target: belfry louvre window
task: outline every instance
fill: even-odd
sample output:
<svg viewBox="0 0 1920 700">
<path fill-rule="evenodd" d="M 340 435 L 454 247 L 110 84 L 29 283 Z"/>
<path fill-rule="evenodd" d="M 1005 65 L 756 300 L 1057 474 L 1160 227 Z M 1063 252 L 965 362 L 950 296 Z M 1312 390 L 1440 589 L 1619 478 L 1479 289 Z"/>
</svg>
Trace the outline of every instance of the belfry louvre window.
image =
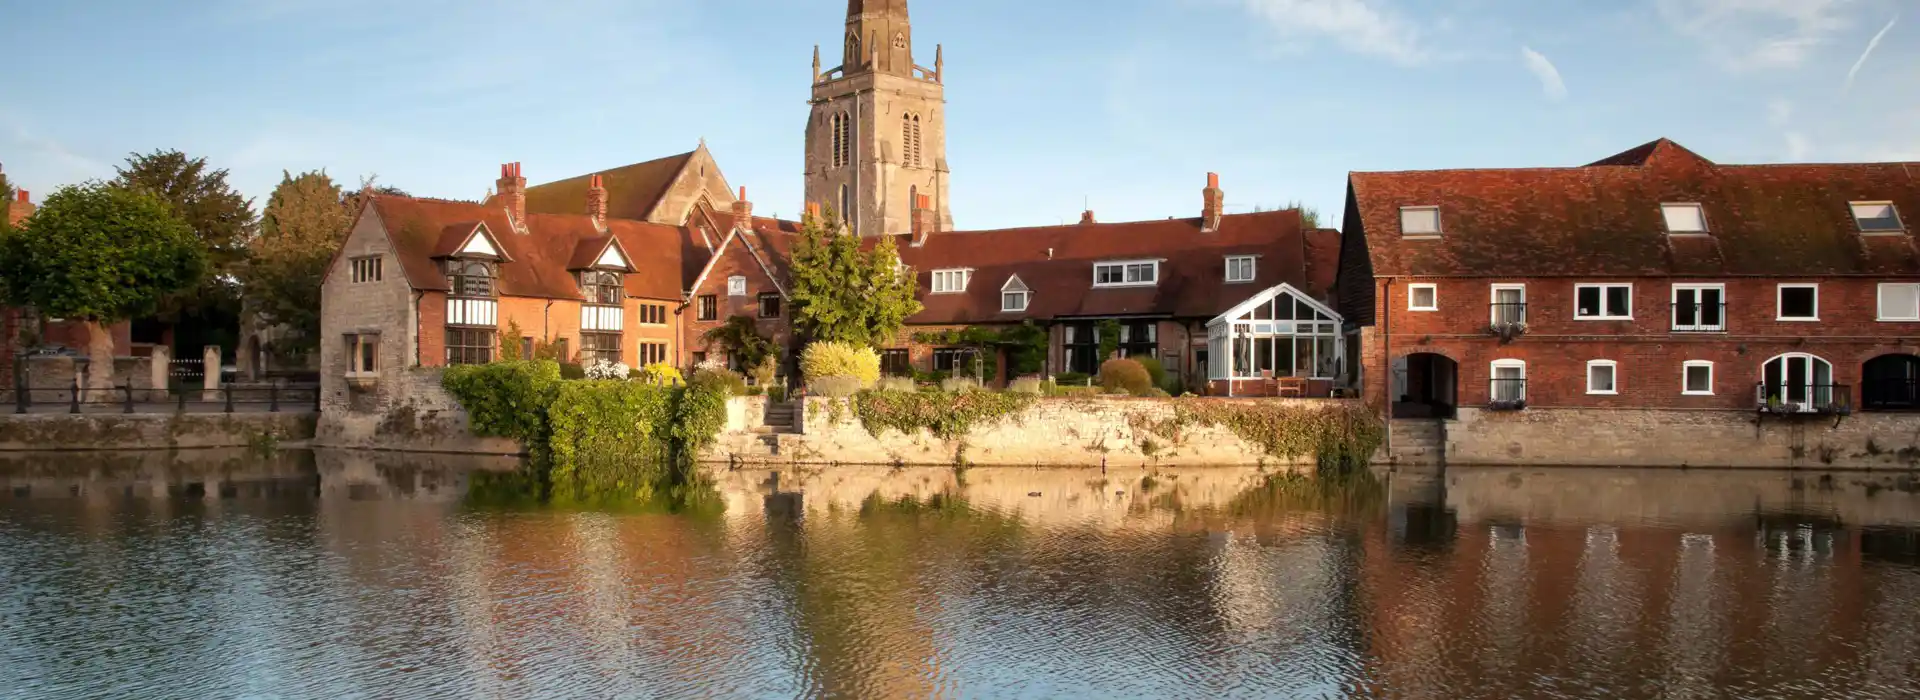
<svg viewBox="0 0 1920 700">
<path fill-rule="evenodd" d="M 848 112 L 839 112 L 831 117 L 832 151 L 831 155 L 833 167 L 845 167 L 851 163 L 850 125 L 851 121 Z"/>
<path fill-rule="evenodd" d="M 912 167 L 920 167 L 924 166 L 921 135 L 921 124 L 919 116 L 910 114 L 902 114 L 902 139 L 903 164 Z"/>
</svg>

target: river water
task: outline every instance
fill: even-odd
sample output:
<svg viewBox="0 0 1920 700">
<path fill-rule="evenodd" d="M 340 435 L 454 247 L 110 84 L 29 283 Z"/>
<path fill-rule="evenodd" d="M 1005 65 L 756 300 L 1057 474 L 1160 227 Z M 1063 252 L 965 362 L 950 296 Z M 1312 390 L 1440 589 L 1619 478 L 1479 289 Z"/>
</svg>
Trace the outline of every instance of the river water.
<svg viewBox="0 0 1920 700">
<path fill-rule="evenodd" d="M 1595 697 L 1920 698 L 1920 496 L 1911 475 L 1655 470 L 1455 469 L 1444 475 L 1390 474 L 1372 488 L 1268 487 L 1255 469 L 840 469 L 716 472 L 723 508 L 676 515 L 637 508 L 601 512 L 512 506 L 511 462 L 325 452 L 259 460 L 236 454 L 15 457 L 0 466 L 0 698 L 798 697 L 1393 697 L 1426 698 Z"/>
</svg>

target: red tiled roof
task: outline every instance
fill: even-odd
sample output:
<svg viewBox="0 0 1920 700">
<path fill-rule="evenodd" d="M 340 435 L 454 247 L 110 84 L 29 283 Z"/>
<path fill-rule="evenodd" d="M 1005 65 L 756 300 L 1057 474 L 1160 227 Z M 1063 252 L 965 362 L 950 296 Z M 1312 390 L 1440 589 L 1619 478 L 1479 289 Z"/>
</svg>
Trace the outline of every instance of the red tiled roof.
<svg viewBox="0 0 1920 700">
<path fill-rule="evenodd" d="M 1210 318 L 1259 291 L 1285 281 L 1319 298 L 1331 288 L 1331 272 L 1321 284 L 1309 279 L 1307 259 L 1309 245 L 1296 210 L 1222 216 L 1219 231 L 1202 233 L 1200 218 L 1089 224 L 932 234 L 920 248 L 898 238 L 902 260 L 916 270 L 918 291 L 925 309 L 908 320 L 917 324 L 956 324 L 1057 318 L 1138 315 Z M 1121 260 L 1161 260 L 1159 284 L 1146 287 L 1093 288 L 1094 263 Z M 952 268 L 973 269 L 966 292 L 959 294 L 931 294 L 931 271 Z M 1001 313 L 1001 289 L 1014 274 L 1034 293 L 1025 312 Z M 1257 255 L 1256 280 L 1245 283 L 1224 282 L 1226 255 Z M 1338 245 L 1315 253 L 1326 258 L 1315 266 L 1332 269 Z"/>
<path fill-rule="evenodd" d="M 696 152 L 689 152 L 584 175 L 528 188 L 526 192 L 526 209 L 532 213 L 563 215 L 586 214 L 590 181 L 594 175 L 601 175 L 608 197 L 608 217 L 616 219 L 646 220 Z"/>
<path fill-rule="evenodd" d="M 1762 165 L 1717 165 L 1664 138 L 1583 167 L 1351 173 L 1348 205 L 1356 208 L 1375 276 L 1631 276 L 1920 274 L 1920 259 L 1909 236 L 1860 236 L 1849 201 L 1893 201 L 1910 228 L 1920 212 L 1920 164 L 1885 163 Z M 1660 207 L 1661 203 L 1700 203 L 1707 217 L 1709 236 L 1668 236 Z M 1439 206 L 1442 235 L 1436 239 L 1406 239 L 1400 233 L 1400 207 Z"/>
<path fill-rule="evenodd" d="M 461 226 L 469 233 L 476 224 L 484 224 L 492 232 L 507 262 L 500 263 L 498 287 L 502 295 L 564 299 L 583 298 L 574 276 L 577 250 L 592 246 L 596 255 L 605 238 L 587 215 L 530 214 L 527 218 L 528 234 L 514 233 L 503 208 L 468 202 L 384 196 L 372 200 L 411 285 L 416 289 L 447 290 L 447 282 L 435 259 L 453 252 L 465 239 Z M 693 241 L 686 229 L 618 219 L 607 222 L 611 235 L 618 236 L 635 272 L 624 278 L 629 296 L 659 299 L 679 299 L 684 288 L 681 258 Z"/>
</svg>

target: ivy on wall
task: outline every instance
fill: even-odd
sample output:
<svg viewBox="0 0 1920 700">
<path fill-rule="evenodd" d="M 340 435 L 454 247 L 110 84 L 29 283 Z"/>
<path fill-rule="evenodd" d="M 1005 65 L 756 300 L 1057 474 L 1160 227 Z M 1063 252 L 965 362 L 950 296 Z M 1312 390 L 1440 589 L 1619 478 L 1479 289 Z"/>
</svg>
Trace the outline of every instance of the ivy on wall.
<svg viewBox="0 0 1920 700">
<path fill-rule="evenodd" d="M 1129 419 L 1135 431 L 1180 444 L 1186 427 L 1204 426 L 1228 429 L 1241 439 L 1260 448 L 1265 455 L 1286 460 L 1313 455 L 1324 470 L 1351 471 L 1366 466 L 1384 439 L 1386 425 L 1362 404 L 1224 401 L 1201 399 L 1174 400 L 1174 414 L 1171 418 L 1154 419 L 1136 414 Z"/>
<path fill-rule="evenodd" d="M 925 392 L 866 391 L 854 396 L 854 412 L 869 433 L 878 438 L 887 430 L 894 430 L 906 435 L 914 435 L 924 428 L 943 440 L 964 438 L 976 427 L 991 424 L 1025 411 L 1038 398 L 1030 393 L 972 391 L 958 392 L 934 391 Z"/>
<path fill-rule="evenodd" d="M 1005 348 L 1010 367 L 1009 378 L 1044 372 L 1048 346 L 1047 330 L 1029 321 L 1013 326 L 972 326 L 956 330 L 916 332 L 911 338 L 918 344 L 953 347 L 970 347 L 979 350 L 983 366 L 981 374 L 987 377 L 997 376 L 999 372 L 997 353 L 991 351 Z"/>
</svg>

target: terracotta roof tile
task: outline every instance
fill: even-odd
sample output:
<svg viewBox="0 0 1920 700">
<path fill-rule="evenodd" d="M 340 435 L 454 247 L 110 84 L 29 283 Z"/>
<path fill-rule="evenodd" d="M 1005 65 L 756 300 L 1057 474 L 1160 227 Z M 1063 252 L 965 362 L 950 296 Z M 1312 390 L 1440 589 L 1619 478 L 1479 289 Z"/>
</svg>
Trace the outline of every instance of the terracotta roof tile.
<svg viewBox="0 0 1920 700">
<path fill-rule="evenodd" d="M 695 152 L 690 152 L 596 172 L 527 188 L 526 209 L 532 213 L 562 215 L 587 214 L 587 194 L 592 176 L 601 175 L 608 193 L 608 213 L 610 218 L 620 219 L 647 220 Z"/>
<path fill-rule="evenodd" d="M 576 251 L 606 239 L 587 215 L 530 214 L 527 234 L 512 233 L 503 208 L 468 202 L 385 196 L 375 198 L 373 204 L 388 232 L 410 284 L 417 289 L 447 290 L 447 282 L 435 259 L 448 254 L 465 239 L 455 231 L 483 223 L 493 232 L 507 261 L 499 266 L 499 289 L 502 295 L 564 299 L 583 298 L 574 276 Z M 682 256 L 690 244 L 688 231 L 677 227 L 617 219 L 608 221 L 609 231 L 620 239 L 636 272 L 625 277 L 628 295 L 656 299 L 679 299 L 684 288 Z"/>
<path fill-rule="evenodd" d="M 1717 165 L 1664 138 L 1585 167 L 1352 173 L 1349 186 L 1375 276 L 1628 276 L 1920 274 L 1920 259 L 1909 236 L 1861 236 L 1848 206 L 1851 201 L 1892 201 L 1909 222 L 1920 210 L 1920 165 L 1893 163 L 1778 165 Z M 1661 203 L 1701 203 L 1711 234 L 1704 236 L 1669 236 L 1662 216 Z M 1401 236 L 1400 207 L 1440 206 L 1442 236 L 1432 239 L 1411 239 Z"/>
</svg>

